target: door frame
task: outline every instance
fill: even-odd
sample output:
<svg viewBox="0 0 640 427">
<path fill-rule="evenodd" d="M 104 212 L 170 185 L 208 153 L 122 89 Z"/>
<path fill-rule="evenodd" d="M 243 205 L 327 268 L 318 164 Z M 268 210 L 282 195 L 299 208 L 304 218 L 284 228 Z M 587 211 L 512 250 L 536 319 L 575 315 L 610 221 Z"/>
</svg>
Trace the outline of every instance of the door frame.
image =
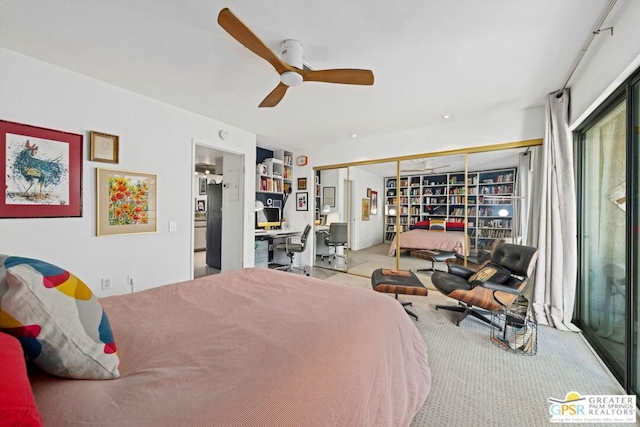
<svg viewBox="0 0 640 427">
<path fill-rule="evenodd" d="M 221 147 L 211 142 L 199 139 L 193 138 L 191 146 L 191 165 L 190 172 L 192 177 L 191 182 L 190 194 L 196 194 L 195 182 L 193 175 L 196 165 L 196 147 L 199 146 L 208 148 L 228 154 L 239 156 L 240 164 L 244 164 L 244 160 L 245 154 L 238 151 L 230 150 L 226 147 Z M 244 218 L 244 206 L 243 191 L 245 178 L 244 173 L 240 173 L 238 185 L 239 197 L 239 203 L 233 212 L 223 212 L 223 228 L 225 224 L 224 218 L 229 216 L 240 218 Z M 190 277 L 193 281 L 194 275 L 194 254 L 195 232 L 195 219 L 193 213 L 193 208 L 190 204 L 190 226 L 191 234 L 190 245 Z M 244 240 L 241 238 L 239 246 L 235 247 L 227 245 L 224 250 L 230 250 L 236 252 L 226 255 L 241 260 L 240 268 L 244 267 L 243 257 L 244 249 Z M 233 228 L 232 233 L 237 236 L 242 236 L 244 233 L 244 224 L 241 220 L 231 224 Z M 223 246 L 224 244 L 224 236 L 223 238 Z M 224 267 L 224 263 L 221 267 Z"/>
</svg>

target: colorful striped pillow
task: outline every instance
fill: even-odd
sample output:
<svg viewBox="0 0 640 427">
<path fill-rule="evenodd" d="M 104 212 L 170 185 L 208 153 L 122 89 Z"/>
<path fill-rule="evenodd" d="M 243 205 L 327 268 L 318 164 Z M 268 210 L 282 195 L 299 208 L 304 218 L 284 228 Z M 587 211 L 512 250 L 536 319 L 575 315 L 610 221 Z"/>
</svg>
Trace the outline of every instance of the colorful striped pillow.
<svg viewBox="0 0 640 427">
<path fill-rule="evenodd" d="M 435 219 L 431 219 L 430 221 L 429 230 L 444 231 L 446 231 L 446 222 L 445 220 Z"/>
<path fill-rule="evenodd" d="M 0 255 L 0 330 L 17 337 L 20 341 L 26 356 L 42 369 L 54 375 L 77 379 L 111 379 L 119 377 L 119 361 L 109 321 L 97 298 L 83 282 L 71 273 L 46 262 L 28 258 Z"/>
</svg>

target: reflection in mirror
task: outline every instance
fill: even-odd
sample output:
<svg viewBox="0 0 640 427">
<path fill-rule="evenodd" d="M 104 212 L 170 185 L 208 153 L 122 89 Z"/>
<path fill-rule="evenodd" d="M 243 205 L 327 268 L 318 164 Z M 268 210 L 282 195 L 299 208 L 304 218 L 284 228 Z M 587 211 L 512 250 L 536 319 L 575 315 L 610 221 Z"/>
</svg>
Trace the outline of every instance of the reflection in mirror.
<svg viewBox="0 0 640 427">
<path fill-rule="evenodd" d="M 471 240 L 469 258 L 465 261 L 468 267 L 476 269 L 490 258 L 494 248 L 502 242 L 523 244 L 523 230 L 528 230 L 528 207 L 532 196 L 523 187 L 529 187 L 534 169 L 529 167 L 529 160 L 533 152 L 537 152 L 538 147 L 509 149 L 468 154 L 468 208 L 467 231 Z"/>
<path fill-rule="evenodd" d="M 418 159 L 391 161 L 318 172 L 317 223 L 316 232 L 328 231 L 328 225 L 335 222 L 347 222 L 348 246 L 337 248 L 337 253 L 345 256 L 329 263 L 327 244 L 323 246 L 317 234 L 315 265 L 368 277 L 378 268 L 410 270 L 416 273 L 426 286 L 430 286 L 431 268 L 447 271 L 447 261 L 469 266 L 473 261 L 477 264 L 489 255 L 493 245 L 502 241 L 530 245 L 529 218 L 533 198 L 530 189 L 537 173 L 541 150 L 539 144 L 528 147 L 497 149 L 491 151 L 428 156 Z M 413 238 L 413 234 L 432 234 L 440 239 L 419 237 Z M 335 197 L 335 206 L 326 206 Z M 421 229 L 424 233 L 410 233 Z"/>
<path fill-rule="evenodd" d="M 465 229 L 465 206 L 473 200 L 466 197 L 468 189 L 466 176 L 465 154 L 450 155 L 411 160 L 403 160 L 400 165 L 400 179 L 398 188 L 400 207 L 400 233 L 391 243 L 390 252 L 399 246 L 399 268 L 405 270 L 410 270 L 416 273 L 424 285 L 430 287 L 430 277 L 433 270 L 447 271 L 446 260 L 456 260 L 456 255 L 465 256 L 471 249 L 471 240 Z"/>
<path fill-rule="evenodd" d="M 375 269 L 382 268 L 397 269 L 396 258 L 388 255 L 389 243 L 385 237 L 389 230 L 393 229 L 395 221 L 394 213 L 389 211 L 387 200 L 390 196 L 385 185 L 385 177 L 396 175 L 397 162 L 390 162 L 349 167 L 349 178 L 352 190 L 350 200 L 351 208 L 350 221 L 351 229 L 348 273 L 370 277 Z"/>
<path fill-rule="evenodd" d="M 348 243 L 348 194 L 347 168 L 315 171 L 315 194 L 316 198 L 315 203 L 316 208 L 315 217 L 315 255 L 314 266 L 342 271 L 346 271 L 348 264 L 348 255 L 347 251 Z"/>
</svg>

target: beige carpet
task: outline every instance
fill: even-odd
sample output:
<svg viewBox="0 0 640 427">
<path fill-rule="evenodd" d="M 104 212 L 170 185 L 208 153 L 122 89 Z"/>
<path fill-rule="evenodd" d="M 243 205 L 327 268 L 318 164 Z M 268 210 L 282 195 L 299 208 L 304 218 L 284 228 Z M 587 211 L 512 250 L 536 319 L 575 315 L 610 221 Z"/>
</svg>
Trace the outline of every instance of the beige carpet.
<svg viewBox="0 0 640 427">
<path fill-rule="evenodd" d="M 597 358 L 579 333 L 563 332 L 547 326 L 538 326 L 538 353 L 534 356 L 527 356 L 506 352 L 489 342 L 491 327 L 469 317 L 457 328 L 453 322 L 454 313 L 442 310 L 435 311 L 435 304 L 452 304 L 456 302 L 435 291 L 430 291 L 427 297 L 405 296 L 403 300 L 412 301 L 420 320 L 415 323 L 426 343 L 433 377 L 432 390 L 424 405 L 413 420 L 412 427 L 435 426 L 525 426 L 536 427 L 550 425 L 548 398 L 563 399 L 569 391 L 574 391 L 581 394 L 606 395 L 624 394 L 623 389 Z M 332 282 L 371 289 L 370 279 L 341 273 L 324 279 Z"/>
</svg>

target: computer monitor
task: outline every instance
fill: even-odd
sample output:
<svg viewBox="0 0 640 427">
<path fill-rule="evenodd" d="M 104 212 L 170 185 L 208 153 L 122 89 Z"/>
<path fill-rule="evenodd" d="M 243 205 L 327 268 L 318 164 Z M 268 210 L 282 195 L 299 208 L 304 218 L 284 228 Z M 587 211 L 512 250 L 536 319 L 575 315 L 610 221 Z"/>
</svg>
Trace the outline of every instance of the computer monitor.
<svg viewBox="0 0 640 427">
<path fill-rule="evenodd" d="M 266 229 L 277 228 L 281 227 L 281 213 L 280 208 L 272 207 L 264 207 L 263 210 L 256 213 L 257 217 L 257 227 Z"/>
</svg>

